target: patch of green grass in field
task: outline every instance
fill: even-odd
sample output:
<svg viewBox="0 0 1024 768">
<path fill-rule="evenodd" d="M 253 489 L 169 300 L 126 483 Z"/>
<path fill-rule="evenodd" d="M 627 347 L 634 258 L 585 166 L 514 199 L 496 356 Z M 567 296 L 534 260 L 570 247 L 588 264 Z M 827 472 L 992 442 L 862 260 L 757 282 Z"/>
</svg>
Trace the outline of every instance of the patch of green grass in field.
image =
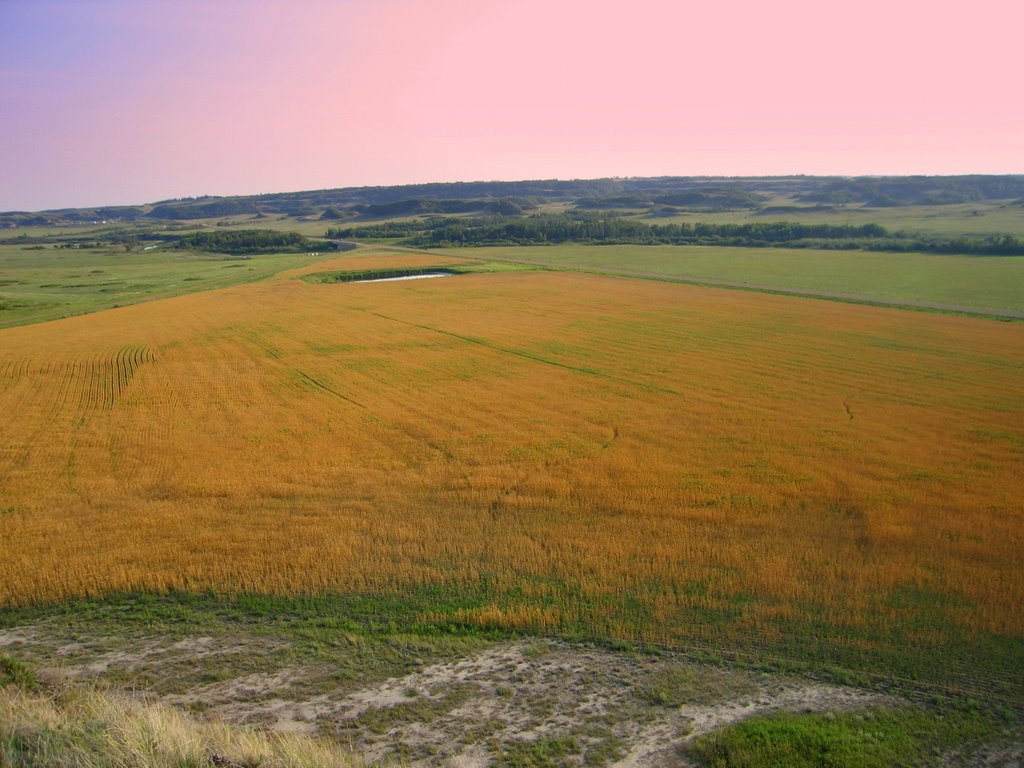
<svg viewBox="0 0 1024 768">
<path fill-rule="evenodd" d="M 684 705 L 707 704 L 720 700 L 754 694 L 757 690 L 749 678 L 721 668 L 691 666 L 672 669 L 658 673 L 641 682 L 634 691 L 635 696 L 642 702 L 648 705 L 674 709 Z"/>
<path fill-rule="evenodd" d="M 813 714 L 784 713 L 752 719 L 696 739 L 693 746 L 693 754 L 705 768 L 889 768 L 893 766 L 938 765 L 943 753 L 970 742 L 989 738 L 999 732 L 998 722 L 971 711 L 944 710 L 940 713 L 916 708 L 876 708 L 857 712 Z"/>
<path fill-rule="evenodd" d="M 38 683 L 32 669 L 19 660 L 0 654 L 0 689 L 10 685 L 28 691 L 38 690 Z"/>
<path fill-rule="evenodd" d="M 402 595 L 318 595 L 302 596 L 186 594 L 152 595 L 114 595 L 49 606 L 0 609 L 0 628 L 42 624 L 71 643 L 76 635 L 129 637 L 162 636 L 181 638 L 198 634 L 225 637 L 250 636 L 288 645 L 285 662 L 334 664 L 339 681 L 409 673 L 411 657 L 429 658 L 472 649 L 511 637 L 545 633 L 517 632 L 458 620 L 459 615 L 487 605 L 542 605 L 547 598 L 528 599 L 516 593 L 497 592 L 483 585 L 476 593 L 433 586 Z M 889 622 L 854 632 L 833 627 L 827 621 L 777 622 L 778 637 L 766 638 L 742 633 L 737 617 L 723 612 L 720 616 L 701 617 L 702 626 L 675 626 L 669 631 L 679 638 L 673 645 L 696 660 L 816 676 L 839 683 L 918 694 L 923 691 L 964 701 L 986 697 L 986 705 L 997 710 L 1024 710 L 1020 686 L 1024 640 L 976 634 L 931 642 L 910 642 L 904 629 Z M 586 597 L 575 594 L 577 621 L 567 621 L 555 634 L 565 639 L 615 644 L 615 639 L 596 632 L 586 621 L 586 614 L 618 616 L 639 626 L 650 618 L 627 603 L 585 605 Z M 639 693 L 650 703 L 672 704 L 681 696 L 694 696 L 693 681 L 680 677 L 651 683 Z M 204 666 L 205 673 L 219 678 L 250 670 L 242 657 L 219 672 Z M 714 698 L 716 688 L 730 689 L 734 681 L 725 673 L 703 692 Z M 200 667 L 179 670 L 182 681 L 200 673 Z M 152 681 L 137 677 L 137 683 L 149 685 Z M 683 615 L 682 624 L 693 623 Z"/>
<path fill-rule="evenodd" d="M 127 251 L 116 247 L 88 248 L 60 248 L 47 244 L 42 246 L 0 245 L 0 328 L 56 319 L 144 301 L 260 280 L 287 269 L 315 262 L 326 257 L 304 254 L 258 254 L 244 258 L 173 251 L 162 245 L 152 249 Z"/>
<path fill-rule="evenodd" d="M 220 629 L 271 632 L 283 631 L 290 636 L 307 636 L 311 638 L 326 634 L 347 633 L 367 636 L 405 634 L 424 636 L 473 635 L 497 638 L 508 633 L 443 622 L 422 620 L 423 612 L 435 610 L 447 615 L 459 609 L 484 605 L 484 598 L 458 594 L 439 588 L 425 588 L 406 596 L 374 595 L 331 595 L 285 596 L 254 594 L 229 595 L 176 593 L 163 595 L 145 594 L 113 594 L 105 597 L 74 600 L 55 605 L 0 609 L 0 627 L 11 627 L 53 619 L 73 632 L 75 626 L 125 631 L 177 633 L 214 632 Z"/>
<path fill-rule="evenodd" d="M 466 248 L 431 251 L 461 257 L 535 264 L 566 269 L 577 269 L 673 279 L 718 280 L 790 291 L 819 291 L 899 301 L 923 302 L 1000 310 L 1024 311 L 1024 257 L 990 257 L 886 253 L 835 250 L 688 246 L 609 246 L 561 245 L 553 246 Z"/>
<path fill-rule="evenodd" d="M 411 701 L 384 707 L 369 708 L 351 720 L 344 722 L 343 726 L 353 730 L 365 728 L 376 734 L 384 734 L 402 722 L 412 721 L 428 724 L 432 721 L 469 701 L 476 686 L 465 684 L 452 684 L 445 687 L 444 691 L 435 697 L 420 696 L 414 691 L 407 692 Z"/>
<path fill-rule="evenodd" d="M 566 765 L 572 756 L 580 754 L 580 745 L 573 738 L 542 737 L 531 741 L 523 740 L 512 742 L 506 746 L 504 751 L 496 764 L 502 768 L 551 768 Z"/>
</svg>

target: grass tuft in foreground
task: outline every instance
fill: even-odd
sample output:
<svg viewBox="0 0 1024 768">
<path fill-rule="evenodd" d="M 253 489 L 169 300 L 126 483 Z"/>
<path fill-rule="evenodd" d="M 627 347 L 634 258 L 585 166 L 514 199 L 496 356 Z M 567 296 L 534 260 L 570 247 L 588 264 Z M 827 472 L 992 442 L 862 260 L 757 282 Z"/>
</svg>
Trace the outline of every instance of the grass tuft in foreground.
<svg viewBox="0 0 1024 768">
<path fill-rule="evenodd" d="M 28 666 L 16 659 L 6 656 L 0 656 L 0 689 L 12 686 L 28 691 L 37 691 L 39 686 L 34 673 Z"/>
<path fill-rule="evenodd" d="M 361 764 L 339 747 L 304 736 L 290 734 L 270 736 L 223 723 L 203 722 L 168 706 L 149 704 L 92 690 L 69 689 L 52 696 L 9 685 L 0 690 L 0 766 L 27 767 L 68 768 L 97 768 L 111 766 L 132 766 L 136 768 L 204 768 L 211 765 L 232 768 L 337 768 Z"/>
</svg>

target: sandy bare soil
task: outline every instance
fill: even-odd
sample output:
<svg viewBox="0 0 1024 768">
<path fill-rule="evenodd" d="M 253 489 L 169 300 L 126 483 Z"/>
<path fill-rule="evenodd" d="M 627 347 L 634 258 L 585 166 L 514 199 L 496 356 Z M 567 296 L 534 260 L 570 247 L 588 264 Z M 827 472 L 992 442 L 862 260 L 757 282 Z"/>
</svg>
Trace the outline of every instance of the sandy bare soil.
<svg viewBox="0 0 1024 768">
<path fill-rule="evenodd" d="M 414 766 L 453 766 L 463 768 L 503 764 L 534 752 L 557 756 L 556 765 L 687 766 L 686 745 L 697 736 L 751 716 L 776 711 L 840 711 L 893 702 L 880 694 L 782 676 L 693 663 L 679 657 L 623 652 L 553 641 L 535 640 L 489 645 L 475 652 L 420 664 L 411 673 L 355 685 L 336 682 L 331 663 L 281 664 L 284 644 L 244 636 L 228 642 L 214 637 L 49 640 L 32 627 L 0 632 L 0 651 L 21 651 L 45 664 L 46 675 L 132 688 L 146 695 L 232 722 L 277 730 L 327 735 L 351 746 L 371 764 L 399 759 Z M 220 669 L 211 682 L 204 670 Z"/>
<path fill-rule="evenodd" d="M 46 683 L 96 684 L 181 706 L 206 717 L 274 731 L 315 734 L 337 740 L 362 755 L 368 764 L 469 768 L 519 765 L 647 767 L 692 765 L 687 748 L 696 737 L 753 716 L 779 711 L 806 712 L 844 711 L 902 702 L 879 693 L 777 674 L 695 662 L 682 655 L 645 653 L 541 639 L 497 643 L 478 638 L 450 640 L 329 635 L 303 646 L 296 636 L 248 631 L 171 637 L 141 632 L 128 636 L 71 628 L 52 622 L 0 630 L 0 653 L 30 662 Z M 944 768 L 1024 766 L 1024 744 L 1016 738 L 946 755 L 939 761 Z"/>
</svg>

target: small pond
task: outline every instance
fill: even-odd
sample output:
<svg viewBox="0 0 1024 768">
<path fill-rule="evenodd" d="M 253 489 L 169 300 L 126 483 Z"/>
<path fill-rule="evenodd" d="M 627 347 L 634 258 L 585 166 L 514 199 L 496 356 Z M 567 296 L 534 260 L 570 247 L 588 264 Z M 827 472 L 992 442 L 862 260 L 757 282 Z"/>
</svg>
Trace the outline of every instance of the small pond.
<svg viewBox="0 0 1024 768">
<path fill-rule="evenodd" d="M 387 282 L 401 280 L 412 280 L 451 276 L 464 273 L 461 270 L 443 266 L 431 267 L 406 267 L 351 270 L 340 272 L 333 272 L 315 273 L 302 276 L 304 281 L 322 284 Z"/>
<path fill-rule="evenodd" d="M 434 278 L 449 277 L 455 274 L 454 272 L 432 272 L 419 274 L 390 277 L 373 278 L 353 280 L 352 283 L 369 283 L 413 280 Z"/>
</svg>

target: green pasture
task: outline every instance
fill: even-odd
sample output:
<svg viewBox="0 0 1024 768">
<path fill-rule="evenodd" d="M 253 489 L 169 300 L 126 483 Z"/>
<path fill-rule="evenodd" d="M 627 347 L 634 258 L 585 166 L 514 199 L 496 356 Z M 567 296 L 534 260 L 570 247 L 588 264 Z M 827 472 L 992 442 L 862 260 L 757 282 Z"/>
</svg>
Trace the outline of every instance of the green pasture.
<svg viewBox="0 0 1024 768">
<path fill-rule="evenodd" d="M 577 269 L 670 279 L 724 281 L 760 288 L 799 291 L 827 292 L 896 301 L 919 302 L 995 310 L 1024 311 L 1024 257 L 991 257 L 805 249 L 751 248 L 704 246 L 610 246 L 562 245 L 552 246 L 463 248 L 432 251 L 460 257 L 533 264 L 568 269 Z"/>
<path fill-rule="evenodd" d="M 129 251 L 117 246 L 98 248 L 62 248 L 60 243 L 29 245 L 0 245 L 0 328 L 49 320 L 196 291 L 213 289 L 263 279 L 282 270 L 314 262 L 325 257 L 306 254 L 260 254 L 244 257 L 174 251 L 163 245 L 147 250 L 139 247 Z"/>
<path fill-rule="evenodd" d="M 879 208 L 870 208 L 859 206 L 837 206 L 829 210 L 816 210 L 814 206 L 795 206 L 791 199 L 780 198 L 771 202 L 771 206 L 784 206 L 788 210 L 775 212 L 759 212 L 750 209 L 714 212 L 682 212 L 669 216 L 642 214 L 641 218 L 651 224 L 708 222 L 722 224 L 728 223 L 743 224 L 748 223 L 795 222 L 808 224 L 859 225 L 876 223 L 890 230 L 941 236 L 973 235 L 980 236 L 1007 234 L 1016 235 L 1024 234 L 1024 205 L 1007 202 L 989 202 L 948 205 L 918 206 L 898 206 Z"/>
</svg>

